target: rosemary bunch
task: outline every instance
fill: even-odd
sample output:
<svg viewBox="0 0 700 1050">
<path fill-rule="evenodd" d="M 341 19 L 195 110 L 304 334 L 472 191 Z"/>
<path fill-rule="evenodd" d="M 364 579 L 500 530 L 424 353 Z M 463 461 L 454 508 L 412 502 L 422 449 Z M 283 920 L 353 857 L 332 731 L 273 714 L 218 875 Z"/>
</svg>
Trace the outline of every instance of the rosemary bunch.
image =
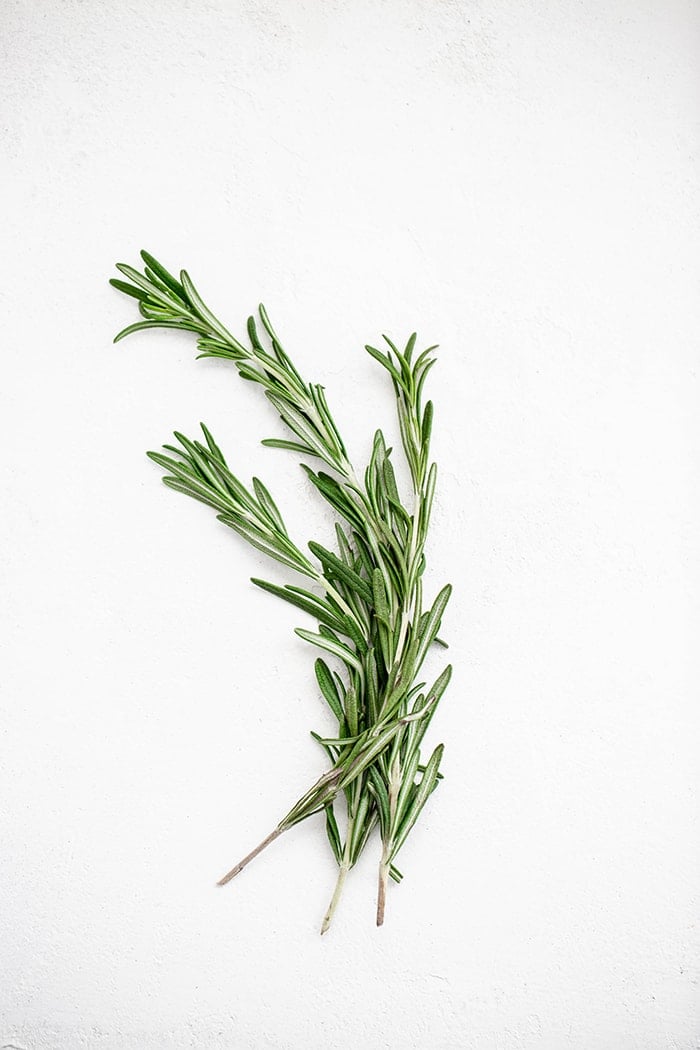
<svg viewBox="0 0 700 1050">
<path fill-rule="evenodd" d="M 423 401 L 424 382 L 434 362 L 433 346 L 417 354 L 415 333 L 401 351 L 385 336 L 387 349 L 365 348 L 390 376 L 395 396 L 401 439 L 412 486 L 407 504 L 400 497 L 391 456 L 381 429 L 376 431 L 370 461 L 361 479 L 357 477 L 320 385 L 306 383 L 282 346 L 263 306 L 247 323 L 247 345 L 235 338 L 206 306 L 185 270 L 176 278 L 148 253 L 142 251 L 143 273 L 123 263 L 116 266 L 126 280 L 111 279 L 112 286 L 137 300 L 142 319 L 119 332 L 114 341 L 151 326 L 195 332 L 200 356 L 231 360 L 242 377 L 259 385 L 287 428 L 285 437 L 265 439 L 262 444 L 300 454 L 309 480 L 336 513 L 336 551 L 310 540 L 305 551 L 291 538 L 269 489 L 256 477 L 248 487 L 234 475 L 206 425 L 197 439 L 175 432 L 175 442 L 147 455 L 166 471 L 165 484 L 214 508 L 219 520 L 304 581 L 281 586 L 258 578 L 251 582 L 313 617 L 317 630 L 296 628 L 297 635 L 324 653 L 314 661 L 317 684 L 338 725 L 335 737 L 312 734 L 328 756 L 329 768 L 292 807 L 270 834 L 219 881 L 225 885 L 280 834 L 316 812 L 324 811 L 328 839 L 339 867 L 337 882 L 320 932 L 328 929 L 347 877 L 377 825 L 381 836 L 376 924 L 383 923 L 388 880 L 403 878 L 393 862 L 441 776 L 442 743 L 424 760 L 421 755 L 422 740 L 452 673 L 448 664 L 429 688 L 418 679 L 428 651 L 436 642 L 451 589 L 447 584 L 426 608 L 423 599 L 424 552 L 436 482 L 436 465 L 429 460 L 433 405 Z M 342 802 L 345 819 L 342 836 L 337 817 Z"/>
</svg>

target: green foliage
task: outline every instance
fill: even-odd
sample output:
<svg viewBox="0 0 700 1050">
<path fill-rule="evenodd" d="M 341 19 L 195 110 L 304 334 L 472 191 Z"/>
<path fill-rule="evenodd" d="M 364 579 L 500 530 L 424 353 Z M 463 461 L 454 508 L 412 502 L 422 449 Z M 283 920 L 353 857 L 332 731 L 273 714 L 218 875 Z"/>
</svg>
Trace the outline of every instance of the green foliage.
<svg viewBox="0 0 700 1050">
<path fill-rule="evenodd" d="M 263 305 L 247 323 L 248 346 L 236 339 L 207 307 L 184 269 L 177 279 L 148 252 L 142 252 L 143 273 L 123 263 L 116 266 L 125 280 L 113 278 L 112 286 L 137 301 L 142 319 L 119 332 L 114 342 L 143 329 L 159 327 L 190 331 L 197 335 L 198 356 L 230 360 L 243 378 L 260 386 L 287 430 L 280 436 L 263 440 L 265 446 L 286 449 L 322 465 L 326 470 L 302 463 L 312 485 L 340 518 L 336 526 L 337 553 L 312 540 L 307 545 L 311 558 L 290 538 L 281 513 L 267 487 L 256 477 L 247 487 L 234 475 L 206 425 L 201 425 L 203 441 L 175 433 L 176 443 L 148 456 L 165 471 L 164 484 L 213 508 L 219 520 L 272 559 L 311 582 L 304 587 L 253 579 L 252 583 L 317 620 L 317 631 L 297 627 L 295 634 L 325 653 L 334 669 L 321 656 L 314 662 L 317 685 L 338 726 L 334 738 L 313 734 L 332 764 L 297 802 L 268 837 L 220 881 L 226 883 L 282 832 L 317 812 L 324 811 L 329 844 L 341 871 L 322 929 L 328 928 L 346 877 L 378 825 L 382 843 L 377 923 L 383 921 L 386 880 L 403 878 L 392 863 L 441 778 L 442 743 L 435 748 L 427 762 L 421 762 L 420 745 L 450 678 L 452 668 L 446 667 L 428 692 L 415 680 L 430 647 L 436 642 L 452 587 L 445 585 L 428 608 L 423 608 L 425 546 L 436 480 L 436 465 L 429 460 L 434 405 L 422 402 L 425 379 L 435 360 L 432 346 L 415 357 L 416 335 L 412 334 L 402 352 L 386 337 L 387 350 L 365 349 L 388 372 L 395 395 L 401 441 L 411 480 L 410 500 L 404 504 L 382 430 L 375 433 L 371 457 L 360 483 L 320 385 L 306 383 L 283 348 Z M 337 823 L 340 807 L 346 812 L 344 841 Z"/>
</svg>

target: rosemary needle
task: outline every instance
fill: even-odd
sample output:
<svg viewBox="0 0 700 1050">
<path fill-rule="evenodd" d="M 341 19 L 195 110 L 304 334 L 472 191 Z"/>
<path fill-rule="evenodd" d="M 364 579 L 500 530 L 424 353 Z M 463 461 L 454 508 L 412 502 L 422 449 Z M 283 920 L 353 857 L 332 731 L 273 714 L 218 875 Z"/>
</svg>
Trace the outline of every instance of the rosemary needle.
<svg viewBox="0 0 700 1050">
<path fill-rule="evenodd" d="M 445 585 L 428 607 L 423 604 L 425 549 L 437 474 L 429 454 L 434 405 L 423 401 L 424 382 L 435 360 L 432 346 L 417 354 L 415 333 L 402 351 L 385 336 L 386 348 L 365 347 L 388 374 L 394 390 L 402 446 L 411 479 L 410 499 L 405 504 L 399 493 L 391 457 L 381 430 L 375 432 L 369 464 L 359 480 L 332 415 L 322 385 L 306 383 L 283 348 L 264 307 L 248 319 L 246 344 L 235 338 L 204 303 L 186 271 L 175 277 L 150 254 L 142 250 L 143 271 L 117 263 L 122 278 L 109 283 L 137 301 L 141 319 L 118 333 L 115 342 L 139 330 L 156 327 L 193 331 L 200 356 L 231 360 L 242 377 L 259 385 L 287 428 L 285 436 L 263 440 L 265 446 L 286 449 L 300 456 L 310 482 L 336 513 L 336 551 L 311 540 L 303 551 L 290 536 L 272 495 L 258 477 L 247 487 L 233 474 L 207 426 L 193 440 L 176 431 L 175 442 L 147 455 L 165 470 L 164 484 L 212 507 L 220 520 L 252 545 L 309 583 L 279 585 L 257 578 L 251 582 L 314 618 L 318 629 L 296 628 L 297 635 L 324 653 L 315 660 L 316 683 L 338 724 L 336 737 L 313 735 L 328 756 L 329 768 L 294 805 L 271 833 L 218 882 L 224 886 L 285 831 L 315 813 L 324 811 L 328 839 L 340 870 L 320 932 L 328 930 L 348 875 L 377 826 L 381 837 L 376 924 L 384 922 L 388 880 L 403 878 L 393 862 L 441 777 L 442 743 L 423 761 L 420 749 L 427 729 L 452 675 L 447 665 L 429 689 L 417 680 L 429 648 L 436 642 L 451 589 Z M 338 825 L 338 806 L 344 800 L 344 839 Z"/>
</svg>

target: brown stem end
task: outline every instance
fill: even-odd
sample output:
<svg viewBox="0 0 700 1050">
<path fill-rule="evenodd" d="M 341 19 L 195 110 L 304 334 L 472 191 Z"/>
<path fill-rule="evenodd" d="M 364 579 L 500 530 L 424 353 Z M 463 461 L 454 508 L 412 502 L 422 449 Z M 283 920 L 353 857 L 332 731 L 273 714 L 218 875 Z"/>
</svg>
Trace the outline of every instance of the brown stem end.
<svg viewBox="0 0 700 1050">
<path fill-rule="evenodd" d="M 279 826 L 269 835 L 254 849 L 217 882 L 217 886 L 224 886 L 243 870 L 247 865 L 251 861 L 280 835 L 284 829 Z"/>
<path fill-rule="evenodd" d="M 378 927 L 383 925 L 385 912 L 387 886 L 389 873 L 389 864 L 382 863 L 379 869 L 378 890 L 377 909 L 376 924 Z"/>
</svg>

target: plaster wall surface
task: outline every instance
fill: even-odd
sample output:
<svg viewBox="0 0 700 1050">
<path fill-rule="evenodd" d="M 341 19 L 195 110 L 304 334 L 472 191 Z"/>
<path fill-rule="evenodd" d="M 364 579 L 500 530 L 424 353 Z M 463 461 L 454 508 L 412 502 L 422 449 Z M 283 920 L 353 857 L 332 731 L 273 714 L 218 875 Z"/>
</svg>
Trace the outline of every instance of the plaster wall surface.
<svg viewBox="0 0 700 1050">
<path fill-rule="evenodd" d="M 385 1050 L 695 1050 L 699 1047 L 698 598 L 698 126 L 700 8 L 682 0 L 295 3 L 7 0 L 0 6 L 0 123 L 2 143 L 0 559 L 2 563 L 0 767 L 0 1047 L 28 1050 Z M 425 580 L 429 596 L 450 579 L 456 589 L 443 625 L 456 675 L 429 732 L 445 742 L 444 779 L 401 855 L 404 883 L 390 890 L 385 927 L 374 929 L 376 844 L 353 872 L 331 933 L 317 936 L 336 871 L 317 818 L 285 835 L 224 891 L 214 880 L 270 829 L 325 765 L 307 730 L 332 731 L 313 680 L 312 651 L 291 632 L 304 618 L 249 585 L 248 576 L 287 580 L 198 505 L 166 490 L 144 452 L 206 420 L 241 477 L 262 476 L 284 509 L 294 536 L 332 542 L 332 524 L 293 459 L 258 444 L 281 431 L 271 408 L 224 363 L 195 361 L 192 341 L 176 333 L 143 333 L 113 348 L 111 338 L 136 310 L 106 284 L 116 260 L 135 263 L 140 247 L 191 273 L 207 300 L 237 334 L 261 298 L 303 373 L 323 384 L 357 463 L 365 463 L 377 424 L 397 442 L 391 391 L 362 346 L 387 335 L 441 344 L 431 386 L 440 477 Z"/>
</svg>

